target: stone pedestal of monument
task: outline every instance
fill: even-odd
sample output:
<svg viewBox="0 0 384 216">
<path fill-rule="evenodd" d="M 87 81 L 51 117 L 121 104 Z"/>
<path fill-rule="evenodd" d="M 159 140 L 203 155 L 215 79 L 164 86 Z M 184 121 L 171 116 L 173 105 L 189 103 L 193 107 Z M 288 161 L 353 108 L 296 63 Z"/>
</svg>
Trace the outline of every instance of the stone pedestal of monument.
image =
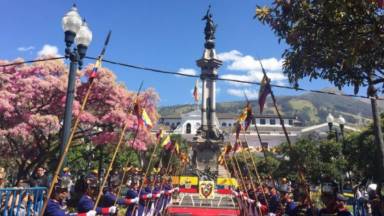
<svg viewBox="0 0 384 216">
<path fill-rule="evenodd" d="M 202 137 L 195 137 L 195 139 L 192 144 L 193 148 L 193 162 L 195 166 L 196 169 L 203 172 L 209 170 L 211 173 L 218 174 L 218 166 L 217 159 L 220 153 L 220 149 L 222 146 L 223 142 L 220 140 L 216 140 L 206 139 Z"/>
</svg>

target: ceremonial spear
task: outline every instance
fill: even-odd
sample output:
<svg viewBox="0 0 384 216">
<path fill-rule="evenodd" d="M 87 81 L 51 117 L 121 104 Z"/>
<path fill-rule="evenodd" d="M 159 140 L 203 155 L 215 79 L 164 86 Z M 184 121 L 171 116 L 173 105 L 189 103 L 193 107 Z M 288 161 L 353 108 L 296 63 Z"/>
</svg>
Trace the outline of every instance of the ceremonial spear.
<svg viewBox="0 0 384 216">
<path fill-rule="evenodd" d="M 101 196 L 103 192 L 103 189 L 107 181 L 111 170 L 115 160 L 117 154 L 124 139 L 125 132 L 128 126 L 128 123 L 125 123 L 120 135 L 119 140 L 117 144 L 111 160 L 109 164 L 108 168 L 105 175 L 104 176 L 102 183 L 99 188 L 98 194 L 94 205 L 93 210 L 96 210 L 98 204 L 100 200 Z M 136 100 L 132 102 L 130 106 L 128 109 L 128 114 L 132 113 L 133 107 L 137 104 L 138 96 L 140 93 L 143 83 L 142 81 L 139 88 L 139 89 L 137 93 Z M 139 124 L 138 122 L 137 131 L 138 133 Z"/>
</svg>

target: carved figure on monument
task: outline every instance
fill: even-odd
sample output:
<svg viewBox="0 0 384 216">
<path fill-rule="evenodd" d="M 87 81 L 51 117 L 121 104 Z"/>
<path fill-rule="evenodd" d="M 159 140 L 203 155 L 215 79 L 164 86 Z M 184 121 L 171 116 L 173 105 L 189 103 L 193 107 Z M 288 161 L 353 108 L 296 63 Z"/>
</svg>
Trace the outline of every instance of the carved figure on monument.
<svg viewBox="0 0 384 216">
<path fill-rule="evenodd" d="M 215 25 L 212 19 L 212 14 L 210 12 L 211 7 L 210 4 L 206 14 L 202 19 L 202 20 L 206 20 L 206 25 L 204 30 L 205 34 L 205 39 L 206 41 L 210 40 L 214 40 L 215 38 L 214 34 L 215 34 L 216 29 L 217 25 Z"/>
</svg>

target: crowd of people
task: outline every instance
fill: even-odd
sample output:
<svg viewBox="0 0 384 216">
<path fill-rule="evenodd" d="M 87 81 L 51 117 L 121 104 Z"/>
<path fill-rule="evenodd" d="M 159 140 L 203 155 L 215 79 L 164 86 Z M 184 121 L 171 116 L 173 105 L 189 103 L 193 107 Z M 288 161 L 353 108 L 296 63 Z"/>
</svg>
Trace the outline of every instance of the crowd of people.
<svg viewBox="0 0 384 216">
<path fill-rule="evenodd" d="M 56 184 L 54 190 L 53 196 L 49 199 L 47 207 L 45 211 L 45 216 L 58 216 L 75 214 L 79 216 L 108 215 L 116 215 L 118 210 L 126 212 L 124 214 L 128 216 L 139 215 L 139 216 L 146 215 L 161 215 L 171 200 L 171 195 L 179 190 L 173 187 L 171 178 L 162 178 L 159 176 L 151 176 L 142 181 L 136 175 L 130 175 L 126 182 L 122 185 L 122 180 L 120 175 L 111 176 L 108 182 L 108 186 L 103 189 L 103 194 L 96 208 L 94 207 L 100 185 L 97 174 L 98 173 L 92 172 L 86 176 L 79 179 L 74 186 L 74 191 L 68 190 L 71 180 L 66 176 L 62 176 Z M 66 213 L 64 206 L 68 204 L 76 209 L 76 213 Z M 122 199 L 118 195 L 120 190 L 123 185 L 127 187 L 122 194 Z M 67 200 L 72 191 L 71 200 Z"/>
<path fill-rule="evenodd" d="M 44 216 L 56 216 L 75 215 L 82 216 L 105 215 L 116 215 L 118 211 L 128 216 L 155 216 L 162 215 L 168 206 L 179 191 L 178 185 L 173 183 L 171 177 L 163 177 L 159 175 L 152 175 L 144 179 L 140 173 L 131 173 L 124 179 L 117 173 L 111 175 L 96 208 L 94 208 L 100 185 L 100 180 L 97 171 L 92 171 L 88 174 L 74 179 L 71 175 L 68 168 L 65 168 L 58 181 L 54 185 L 54 191 L 47 204 Z M 371 183 L 360 184 L 354 188 L 354 198 L 352 198 L 353 209 L 348 210 L 346 206 L 347 199 L 340 191 L 340 185 L 329 178 L 322 182 L 319 190 L 320 194 L 321 208 L 310 194 L 315 190 L 303 183 L 292 183 L 284 178 L 279 181 L 275 181 L 270 178 L 266 178 L 259 184 L 253 183 L 248 179 L 237 187 L 226 188 L 231 192 L 230 196 L 234 199 L 241 215 L 261 216 L 265 215 L 312 216 L 316 215 L 323 216 L 333 215 L 338 216 L 348 216 L 353 214 L 357 216 L 383 216 L 384 203 L 381 196 L 377 191 L 378 185 Z M 48 187 L 50 183 L 43 167 L 38 167 L 29 179 L 19 181 L 17 188 Z M 24 207 L 36 197 L 26 194 L 21 195 L 14 200 L 19 200 Z M 5 174 L 4 169 L 0 168 L 0 185 L 4 185 Z M 13 215 L 28 215 L 23 211 L 18 210 L 18 214 Z M 3 199 L 2 210 L 6 204 Z M 8 212 L 13 210 L 9 207 Z"/>
</svg>

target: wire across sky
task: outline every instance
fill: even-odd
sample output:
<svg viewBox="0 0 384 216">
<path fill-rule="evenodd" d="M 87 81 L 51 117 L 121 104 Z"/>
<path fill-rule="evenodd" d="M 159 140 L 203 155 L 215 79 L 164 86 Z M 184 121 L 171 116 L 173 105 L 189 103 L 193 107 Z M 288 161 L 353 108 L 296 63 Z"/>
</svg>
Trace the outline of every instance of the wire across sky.
<svg viewBox="0 0 384 216">
<path fill-rule="evenodd" d="M 141 70 L 149 72 L 165 74 L 170 75 L 176 75 L 180 76 L 196 78 L 200 78 L 200 75 L 194 75 L 181 73 L 177 72 L 148 67 L 135 65 L 122 62 L 115 61 L 106 59 L 103 59 L 102 61 L 110 64 L 125 67 Z M 270 84 L 272 87 L 277 88 L 288 89 L 298 91 L 311 92 L 313 93 L 324 94 L 340 96 L 356 98 L 370 99 L 370 97 L 361 95 L 347 94 L 340 92 L 331 92 L 318 90 L 299 88 L 298 86 L 297 88 L 289 86 L 280 85 L 274 84 Z M 29 63 L 57 60 L 59 59 L 63 59 L 66 57 L 52 57 L 54 58 L 49 58 L 32 60 L 22 61 L 10 63 L 8 64 L 0 65 L 0 67 L 5 67 L 12 66 Z M 240 83 L 247 84 L 256 85 L 260 86 L 262 84 L 259 82 L 247 81 L 234 79 L 222 78 L 219 75 L 215 80 L 223 81 Z M 87 56 L 84 58 L 92 60 L 98 60 L 94 57 Z M 375 98 L 379 100 L 384 100 L 384 98 Z"/>
</svg>

